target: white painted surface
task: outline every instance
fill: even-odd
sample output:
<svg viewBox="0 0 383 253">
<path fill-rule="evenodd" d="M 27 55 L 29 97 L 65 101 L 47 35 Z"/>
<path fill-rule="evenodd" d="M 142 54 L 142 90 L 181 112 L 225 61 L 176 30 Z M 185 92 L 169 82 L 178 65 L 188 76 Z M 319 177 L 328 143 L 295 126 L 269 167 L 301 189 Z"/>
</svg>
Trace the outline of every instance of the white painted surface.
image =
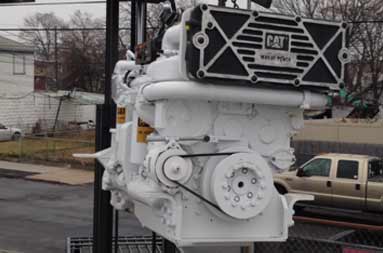
<svg viewBox="0 0 383 253">
<path fill-rule="evenodd" d="M 34 57 L 33 53 L 24 54 L 22 53 L 1 52 L 0 50 L 0 96 L 11 95 L 22 95 L 33 91 L 34 87 Z M 24 64 L 18 61 L 19 57 L 25 57 L 25 70 L 24 68 Z M 15 56 L 15 65 L 13 62 Z"/>
<path fill-rule="evenodd" d="M 0 123 L 1 123 L 7 126 L 11 126 L 20 128 L 27 133 L 32 131 L 32 128 L 39 120 L 42 124 L 42 129 L 50 128 L 53 126 L 59 103 L 59 99 L 36 93 L 33 93 L 23 98 L 13 99 L 8 99 L 0 98 Z M 78 105 L 67 102 L 63 102 L 58 119 L 61 125 L 71 121 L 86 121 L 91 120 L 95 121 L 95 105 Z"/>
</svg>

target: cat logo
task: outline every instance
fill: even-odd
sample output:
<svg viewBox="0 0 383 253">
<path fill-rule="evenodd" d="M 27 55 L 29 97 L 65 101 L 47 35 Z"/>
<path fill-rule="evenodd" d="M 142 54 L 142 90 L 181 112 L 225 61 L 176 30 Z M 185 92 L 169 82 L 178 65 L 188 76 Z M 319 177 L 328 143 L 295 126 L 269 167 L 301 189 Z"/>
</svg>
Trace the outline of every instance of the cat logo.
<svg viewBox="0 0 383 253">
<path fill-rule="evenodd" d="M 289 49 L 289 36 L 285 35 L 268 33 L 266 34 L 265 47 L 266 49 L 279 50 L 288 51 Z"/>
</svg>

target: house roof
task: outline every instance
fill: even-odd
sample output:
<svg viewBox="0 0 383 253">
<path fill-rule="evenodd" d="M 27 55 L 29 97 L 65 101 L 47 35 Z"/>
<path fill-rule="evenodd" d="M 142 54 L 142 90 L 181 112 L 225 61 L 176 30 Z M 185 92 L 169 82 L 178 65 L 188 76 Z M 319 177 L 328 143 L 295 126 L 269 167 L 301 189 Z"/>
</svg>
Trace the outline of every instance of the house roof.
<svg viewBox="0 0 383 253">
<path fill-rule="evenodd" d="M 33 53 L 34 51 L 33 47 L 21 43 L 14 40 L 12 40 L 2 36 L 0 36 L 0 51 L 11 52 L 29 53 Z"/>
</svg>

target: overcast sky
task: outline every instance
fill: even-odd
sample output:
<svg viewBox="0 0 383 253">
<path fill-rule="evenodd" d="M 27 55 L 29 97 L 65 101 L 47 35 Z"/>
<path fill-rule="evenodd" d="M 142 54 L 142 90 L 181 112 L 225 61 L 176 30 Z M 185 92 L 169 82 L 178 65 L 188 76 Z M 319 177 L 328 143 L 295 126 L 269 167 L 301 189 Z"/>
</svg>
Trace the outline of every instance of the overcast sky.
<svg viewBox="0 0 383 253">
<path fill-rule="evenodd" d="M 71 14 L 77 9 L 91 13 L 96 17 L 105 17 L 105 3 L 99 4 L 86 4 L 82 5 L 76 4 L 72 5 L 52 6 L 27 6 L 5 7 L 0 5 L 0 28 L 5 28 L 23 27 L 23 19 L 27 16 L 32 14 L 36 12 L 54 12 L 56 15 L 65 19 L 68 19 Z M 45 3 L 61 1 L 62 2 L 89 1 L 92 0 L 34 0 L 38 3 Z M 202 1 L 206 2 L 210 2 L 216 4 L 217 0 L 195 0 L 198 2 Z M 245 0 L 238 0 L 238 3 L 245 6 Z M 229 5 L 232 1 L 227 1 Z"/>
<path fill-rule="evenodd" d="M 77 10 L 85 11 L 92 14 L 94 18 L 95 17 L 105 17 L 106 9 L 105 3 L 98 3 L 96 4 L 81 4 L 65 5 L 43 6 L 13 6 L 9 7 L 0 5 L 0 28 L 22 28 L 24 18 L 37 12 L 54 12 L 58 16 L 64 19 L 64 20 L 68 20 L 71 14 L 72 14 Z M 18 32 L 0 31 L 0 36 L 4 36 L 10 39 L 19 40 Z M 34 0 L 38 3 L 53 3 L 58 1 L 63 2 L 90 1 L 93 0 Z M 192 0 L 198 2 L 206 2 L 214 4 L 219 0 Z M 237 0 L 240 5 L 246 6 L 246 0 Z M 228 5 L 232 2 L 228 0 Z"/>
<path fill-rule="evenodd" d="M 10 27 L 12 28 L 19 27 L 23 27 L 23 18 L 36 12 L 54 12 L 56 15 L 65 19 L 68 19 L 71 14 L 77 9 L 91 13 L 97 17 L 105 17 L 105 4 L 100 4 L 73 5 L 53 6 L 27 6 L 5 7 L 0 5 L 0 28 L 6 28 Z M 42 3 L 57 2 L 57 0 L 36 0 L 36 2 Z M 63 2 L 68 2 L 79 1 L 79 0 L 59 0 Z M 80 0 L 82 1 L 91 1 L 89 0 Z"/>
</svg>

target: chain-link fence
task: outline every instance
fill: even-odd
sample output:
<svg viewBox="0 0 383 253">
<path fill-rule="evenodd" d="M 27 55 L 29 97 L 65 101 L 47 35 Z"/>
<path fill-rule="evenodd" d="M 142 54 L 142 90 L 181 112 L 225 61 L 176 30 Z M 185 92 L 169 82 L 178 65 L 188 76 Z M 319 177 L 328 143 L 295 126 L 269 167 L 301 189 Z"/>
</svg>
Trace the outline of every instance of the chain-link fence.
<svg viewBox="0 0 383 253">
<path fill-rule="evenodd" d="M 153 252 L 153 241 L 155 244 L 155 253 L 163 253 L 162 244 L 162 238 L 157 238 L 154 242 L 151 236 L 132 236 L 130 237 L 119 237 L 118 240 L 117 253 L 149 253 Z M 93 239 L 92 237 L 79 237 L 75 238 L 67 238 L 66 253 L 92 253 Z M 114 246 L 114 238 L 113 240 L 113 248 Z M 114 248 L 112 252 L 116 252 Z"/>
<path fill-rule="evenodd" d="M 10 161 L 38 163 L 42 164 L 68 167 L 93 168 L 94 161 L 91 159 L 87 160 L 75 158 L 73 157 L 73 153 L 94 153 L 95 149 L 95 134 L 94 130 L 77 130 L 75 131 L 67 131 L 57 132 L 53 135 L 49 134 L 31 135 L 21 136 L 19 139 L 0 142 L 0 159 Z"/>
<path fill-rule="evenodd" d="M 332 253 L 383 253 L 383 229 L 376 228 L 373 230 L 358 228 L 355 225 L 353 228 L 342 226 L 334 226 L 317 223 L 296 221 L 294 226 L 290 228 L 288 241 L 284 242 L 255 242 L 253 249 L 246 248 L 246 252 L 263 253 Z M 118 253 L 148 253 L 152 252 L 152 238 L 149 236 L 138 236 L 134 237 L 120 237 L 118 243 Z M 68 238 L 67 243 L 67 253 L 79 253 L 92 252 L 92 247 L 93 239 L 90 237 L 80 237 L 78 238 Z M 157 236 L 156 245 L 156 253 L 163 252 L 161 240 Z M 222 253 L 230 253 L 226 251 Z"/>
<path fill-rule="evenodd" d="M 339 227 L 320 224 L 296 222 L 295 226 L 290 229 L 289 239 L 285 242 L 263 242 L 255 243 L 254 252 L 283 253 L 305 253 L 309 252 L 314 253 L 373 253 L 383 252 L 383 227 L 379 232 L 378 230 L 370 231 L 366 229 L 362 229 L 345 227 Z"/>
</svg>

